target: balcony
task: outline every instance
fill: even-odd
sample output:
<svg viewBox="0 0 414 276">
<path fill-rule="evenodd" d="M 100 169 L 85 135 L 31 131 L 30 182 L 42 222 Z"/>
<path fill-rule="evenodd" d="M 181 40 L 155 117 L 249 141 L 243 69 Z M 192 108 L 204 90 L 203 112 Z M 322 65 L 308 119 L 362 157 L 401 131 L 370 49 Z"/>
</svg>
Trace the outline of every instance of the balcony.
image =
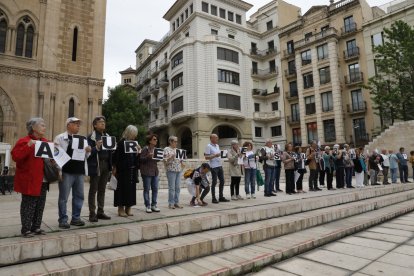
<svg viewBox="0 0 414 276">
<path fill-rule="evenodd" d="M 251 75 L 253 78 L 262 79 L 266 79 L 277 76 L 278 72 L 278 68 L 276 66 L 275 68 L 261 69 L 252 69 L 251 74 Z"/>
<path fill-rule="evenodd" d="M 305 66 L 312 63 L 312 60 L 310 59 L 303 60 L 302 58 L 302 66 Z"/>
<path fill-rule="evenodd" d="M 162 60 L 159 64 L 159 66 L 160 70 L 163 70 L 167 68 L 170 63 L 170 61 L 166 58 Z"/>
<path fill-rule="evenodd" d="M 160 107 L 158 102 L 157 101 L 150 104 L 150 110 L 154 111 L 158 109 L 160 108 L 158 107 Z"/>
<path fill-rule="evenodd" d="M 360 47 L 352 47 L 354 48 L 350 48 L 344 51 L 344 60 L 347 61 L 353 60 L 359 58 L 360 53 L 359 48 Z"/>
<path fill-rule="evenodd" d="M 337 31 L 335 28 L 331 27 L 318 33 L 314 35 L 310 36 L 298 41 L 294 42 L 295 48 L 296 49 L 303 47 L 308 46 L 311 44 L 317 43 L 318 42 L 322 40 L 326 40 L 329 37 L 337 37 Z"/>
<path fill-rule="evenodd" d="M 298 91 L 292 90 L 294 91 L 287 91 L 286 95 L 286 99 L 289 101 L 293 101 L 298 100 Z"/>
<path fill-rule="evenodd" d="M 367 106 L 366 101 L 362 101 L 351 104 L 348 104 L 347 107 L 347 112 L 351 115 L 356 115 L 363 114 L 367 112 Z"/>
<path fill-rule="evenodd" d="M 136 90 L 138 91 L 143 88 L 144 84 L 142 80 L 143 79 L 139 79 L 137 83 Z"/>
<path fill-rule="evenodd" d="M 274 96 L 279 96 L 280 94 L 280 88 L 278 87 L 276 87 L 272 90 L 274 91 L 269 91 L 266 89 L 252 89 L 252 95 L 255 99 L 256 98 L 262 99 Z"/>
<path fill-rule="evenodd" d="M 163 117 L 165 118 L 161 118 L 151 121 L 149 124 L 149 128 L 153 129 L 157 129 L 164 128 L 168 126 L 169 121 L 168 117 Z"/>
<path fill-rule="evenodd" d="M 150 93 L 154 94 L 158 94 L 160 87 L 161 86 L 157 83 L 150 86 Z"/>
<path fill-rule="evenodd" d="M 158 75 L 160 71 L 159 67 L 155 66 L 157 67 L 154 67 L 151 71 L 151 77 L 154 78 Z"/>
<path fill-rule="evenodd" d="M 165 77 L 161 79 L 160 78 L 159 83 L 160 87 L 164 88 L 168 87 L 169 83 L 169 81 L 167 77 Z"/>
<path fill-rule="evenodd" d="M 285 75 L 286 79 L 292 79 L 297 77 L 297 75 L 296 68 L 291 68 L 293 69 L 286 69 L 285 71 Z"/>
<path fill-rule="evenodd" d="M 341 28 L 341 35 L 344 36 L 355 33 L 357 30 L 357 24 L 354 22 L 349 24 L 343 25 L 345 26 Z"/>
<path fill-rule="evenodd" d="M 150 70 L 149 70 L 143 75 L 142 79 L 143 77 L 143 82 L 146 83 L 147 83 L 151 80 L 150 75 Z"/>
<path fill-rule="evenodd" d="M 281 118 L 281 111 L 279 110 L 275 110 L 277 111 L 265 112 L 254 112 L 253 115 L 253 120 L 258 121 L 268 121 L 277 120 Z"/>
<path fill-rule="evenodd" d="M 149 98 L 151 95 L 149 88 L 148 87 L 144 89 L 143 90 L 141 93 L 141 97 L 139 98 L 144 99 Z"/>
<path fill-rule="evenodd" d="M 169 104 L 169 98 L 168 96 L 165 96 L 161 97 L 158 101 L 159 105 L 161 106 L 165 106 Z"/>
<path fill-rule="evenodd" d="M 283 49 L 283 57 L 287 59 L 288 58 L 293 57 L 295 55 L 295 51 L 293 50 L 289 50 L 285 49 L 284 51 Z"/>
<path fill-rule="evenodd" d="M 349 86 L 355 85 L 363 83 L 364 79 L 363 78 L 363 73 L 361 72 L 357 73 L 356 73 L 349 75 L 351 76 L 345 76 L 345 84 Z"/>
<path fill-rule="evenodd" d="M 290 125 L 296 125 L 300 124 L 300 116 L 298 115 L 294 117 L 288 116 L 286 117 L 287 123 Z"/>
<path fill-rule="evenodd" d="M 269 48 L 265 50 L 259 50 L 256 48 L 254 48 L 250 49 L 250 55 L 254 58 L 263 59 L 276 55 L 277 51 L 277 48 L 275 47 L 271 48 Z"/>
</svg>

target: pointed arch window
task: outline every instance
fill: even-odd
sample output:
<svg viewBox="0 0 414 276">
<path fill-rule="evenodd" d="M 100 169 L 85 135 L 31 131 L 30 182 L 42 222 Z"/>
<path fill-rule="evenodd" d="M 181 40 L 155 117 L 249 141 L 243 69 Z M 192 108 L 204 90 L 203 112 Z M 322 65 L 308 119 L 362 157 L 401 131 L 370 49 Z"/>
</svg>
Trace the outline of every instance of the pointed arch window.
<svg viewBox="0 0 414 276">
<path fill-rule="evenodd" d="M 7 23 L 5 19 L 0 17 L 0 53 L 4 53 L 6 48 L 6 44 L 7 28 Z M 1 12 L 0 10 L 0 14 L 1 16 Z"/>
<path fill-rule="evenodd" d="M 77 53 L 78 37 L 78 29 L 76 26 L 73 31 L 73 37 L 72 54 L 72 61 L 76 61 L 77 59 Z"/>
<path fill-rule="evenodd" d="M 69 108 L 68 117 L 74 117 L 75 111 L 75 102 L 73 98 L 72 97 L 69 101 Z"/>
<path fill-rule="evenodd" d="M 25 53 L 25 57 L 32 58 L 33 52 L 33 47 L 34 33 L 34 29 L 32 25 L 28 26 L 26 33 L 26 44 Z"/>
<path fill-rule="evenodd" d="M 18 56 L 22 56 L 30 58 L 34 57 L 33 56 L 34 45 L 35 33 L 35 29 L 33 25 L 32 20 L 27 16 L 25 16 L 18 25 L 17 29 L 16 40 L 15 55 Z"/>
<path fill-rule="evenodd" d="M 24 23 L 22 23 L 18 25 L 17 31 L 16 42 L 16 46 L 15 55 L 17 56 L 21 56 L 23 55 L 24 41 L 25 32 L 25 28 L 23 24 Z"/>
</svg>

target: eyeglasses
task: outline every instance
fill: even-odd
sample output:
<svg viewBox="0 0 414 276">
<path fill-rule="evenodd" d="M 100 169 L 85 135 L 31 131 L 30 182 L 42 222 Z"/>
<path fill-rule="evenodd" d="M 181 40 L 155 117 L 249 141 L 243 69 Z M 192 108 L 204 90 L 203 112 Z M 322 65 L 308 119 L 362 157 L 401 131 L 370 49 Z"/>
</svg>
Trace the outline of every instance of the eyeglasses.
<svg viewBox="0 0 414 276">
<path fill-rule="evenodd" d="M 158 139 L 154 137 L 155 138 L 152 138 L 153 141 L 157 141 Z"/>
</svg>

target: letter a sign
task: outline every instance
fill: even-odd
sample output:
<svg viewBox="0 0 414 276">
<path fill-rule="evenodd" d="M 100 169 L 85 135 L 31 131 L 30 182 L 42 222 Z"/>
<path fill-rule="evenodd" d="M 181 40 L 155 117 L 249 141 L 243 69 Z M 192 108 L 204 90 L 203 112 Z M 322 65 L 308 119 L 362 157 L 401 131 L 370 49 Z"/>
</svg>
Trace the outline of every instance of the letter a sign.
<svg viewBox="0 0 414 276">
<path fill-rule="evenodd" d="M 42 158 L 48 158 L 53 159 L 54 148 L 54 144 L 49 142 L 37 141 L 36 140 L 35 149 L 35 157 Z"/>
</svg>

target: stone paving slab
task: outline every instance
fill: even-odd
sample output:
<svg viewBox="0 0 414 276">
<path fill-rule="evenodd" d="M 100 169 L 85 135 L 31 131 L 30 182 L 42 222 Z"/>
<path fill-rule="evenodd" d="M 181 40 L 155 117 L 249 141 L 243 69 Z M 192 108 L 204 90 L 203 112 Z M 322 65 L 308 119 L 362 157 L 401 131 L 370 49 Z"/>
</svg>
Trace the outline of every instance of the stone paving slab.
<svg viewBox="0 0 414 276">
<path fill-rule="evenodd" d="M 319 263 L 303 259 L 297 258 L 291 261 L 287 261 L 282 264 L 276 267 L 285 271 L 293 273 L 296 275 L 319 276 L 323 275 L 326 276 L 346 276 L 350 273 L 346 270 L 330 266 L 325 264 Z"/>
<path fill-rule="evenodd" d="M 407 276 L 412 276 L 413 274 L 413 270 L 408 268 L 402 267 L 396 265 L 388 264 L 380 262 L 373 262 L 365 268 L 361 270 L 361 273 L 363 273 L 367 275 L 378 276 L 390 275 Z"/>
<path fill-rule="evenodd" d="M 409 237 L 400 236 L 396 236 L 392 235 L 379 233 L 377 232 L 373 232 L 368 230 L 357 234 L 354 236 L 359 237 L 366 238 L 383 241 L 386 241 L 394 243 L 402 243 L 410 239 Z"/>
<path fill-rule="evenodd" d="M 387 251 L 378 249 L 370 248 L 362 246 L 351 244 L 343 243 L 338 241 L 327 245 L 321 248 L 325 249 L 324 250 L 341 253 L 344 254 L 351 256 L 362 258 L 370 260 L 375 260 L 384 255 L 388 252 Z"/>
<path fill-rule="evenodd" d="M 321 250 L 312 251 L 312 252 L 301 255 L 301 259 L 302 258 L 329 265 L 334 262 L 336 267 L 338 267 L 353 271 L 358 270 L 364 267 L 370 263 L 370 260 L 365 259 L 360 257 L 356 257 L 345 254 L 340 253 L 321 249 Z"/>
</svg>

